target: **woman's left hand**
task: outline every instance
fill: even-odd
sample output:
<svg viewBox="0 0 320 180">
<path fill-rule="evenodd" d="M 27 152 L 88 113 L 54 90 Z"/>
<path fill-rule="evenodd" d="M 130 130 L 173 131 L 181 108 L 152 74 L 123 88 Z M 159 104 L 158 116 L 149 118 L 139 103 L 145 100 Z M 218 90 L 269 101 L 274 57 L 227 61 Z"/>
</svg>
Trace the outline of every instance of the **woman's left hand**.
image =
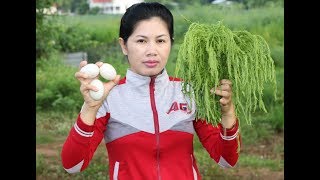
<svg viewBox="0 0 320 180">
<path fill-rule="evenodd" d="M 232 83 L 230 80 L 226 79 L 222 79 L 220 82 L 220 85 L 214 89 L 211 89 L 211 93 L 215 93 L 216 95 L 221 96 L 220 100 L 219 100 L 221 107 L 221 124 L 222 124 L 224 128 L 230 128 L 235 124 L 236 118 L 235 112 L 234 105 L 232 101 Z"/>
</svg>

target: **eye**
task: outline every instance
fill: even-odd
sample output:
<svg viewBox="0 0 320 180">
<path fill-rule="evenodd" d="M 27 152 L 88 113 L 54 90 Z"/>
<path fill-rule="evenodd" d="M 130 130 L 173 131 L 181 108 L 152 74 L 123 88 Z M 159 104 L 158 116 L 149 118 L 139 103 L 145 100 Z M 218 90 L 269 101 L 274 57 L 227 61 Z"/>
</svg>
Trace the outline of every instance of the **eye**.
<svg viewBox="0 0 320 180">
<path fill-rule="evenodd" d="M 159 43 L 163 43 L 167 42 L 163 39 L 160 39 L 156 41 Z"/>
<path fill-rule="evenodd" d="M 143 39 L 138 39 L 137 42 L 140 43 L 145 43 L 147 42 Z"/>
</svg>

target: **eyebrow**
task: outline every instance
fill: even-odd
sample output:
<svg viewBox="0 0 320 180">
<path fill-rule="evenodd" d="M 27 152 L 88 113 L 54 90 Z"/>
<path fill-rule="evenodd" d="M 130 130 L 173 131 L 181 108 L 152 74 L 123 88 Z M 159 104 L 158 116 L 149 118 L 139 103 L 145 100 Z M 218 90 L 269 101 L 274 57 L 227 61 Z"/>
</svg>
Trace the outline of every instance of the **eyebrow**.
<svg viewBox="0 0 320 180">
<path fill-rule="evenodd" d="M 141 35 L 136 35 L 136 37 L 149 38 L 147 36 Z M 169 36 L 165 34 L 163 34 L 161 35 L 156 36 L 156 38 L 157 38 L 165 36 Z"/>
</svg>

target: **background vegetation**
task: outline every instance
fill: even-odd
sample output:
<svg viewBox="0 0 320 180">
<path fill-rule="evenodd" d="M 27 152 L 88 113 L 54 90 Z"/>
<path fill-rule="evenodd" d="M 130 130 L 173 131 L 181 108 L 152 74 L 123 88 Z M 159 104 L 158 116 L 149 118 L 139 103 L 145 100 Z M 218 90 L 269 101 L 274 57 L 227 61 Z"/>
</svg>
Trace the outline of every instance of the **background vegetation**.
<svg viewBox="0 0 320 180">
<path fill-rule="evenodd" d="M 73 11 L 83 15 L 66 16 L 44 15 L 40 8 L 49 7 L 53 1 L 47 0 L 37 0 L 37 9 L 40 9 L 37 13 L 36 20 L 36 131 L 37 157 L 36 161 L 37 179 L 58 179 L 62 178 L 87 179 L 107 179 L 108 173 L 107 155 L 103 146 L 99 147 L 88 169 L 81 174 L 71 175 L 67 174 L 61 165 L 60 156 L 61 146 L 64 140 L 73 124 L 82 104 L 82 99 L 79 89 L 79 82 L 73 77 L 78 67 L 68 66 L 64 61 L 64 53 L 82 51 L 88 52 L 88 61 L 93 62 L 100 60 L 113 64 L 120 75 L 124 76 L 128 65 L 121 52 L 117 43 L 120 15 L 113 15 L 91 14 L 87 11 L 76 10 L 80 5 L 73 5 Z M 170 7 L 175 17 L 175 40 L 167 67 L 169 74 L 173 75 L 178 49 L 189 26 L 188 21 L 204 23 L 215 23 L 221 21 L 232 30 L 246 30 L 252 33 L 261 35 L 268 42 L 276 67 L 278 88 L 277 101 L 273 99 L 271 86 L 265 85 L 264 100 L 268 113 L 258 111 L 253 113 L 252 125 L 241 123 L 241 131 L 243 139 L 242 150 L 237 168 L 228 171 L 220 169 L 210 158 L 195 136 L 195 153 L 202 176 L 206 179 L 213 177 L 217 179 L 247 179 L 238 170 L 247 169 L 250 173 L 251 178 L 258 178 L 261 168 L 270 172 L 283 172 L 283 154 L 284 150 L 283 143 L 284 119 L 284 94 L 283 87 L 284 81 L 284 24 L 283 1 L 271 1 L 263 0 L 257 1 L 249 0 L 235 1 L 230 5 L 205 5 L 206 1 L 196 1 L 193 5 L 185 3 L 181 0 L 177 6 L 167 1 L 162 1 Z M 72 1 L 60 0 L 61 8 L 70 9 Z M 268 154 L 262 155 L 255 152 L 264 148 L 269 150 Z M 51 155 L 40 150 L 41 148 L 51 152 Z M 280 136 L 280 140 L 274 138 Z"/>
</svg>

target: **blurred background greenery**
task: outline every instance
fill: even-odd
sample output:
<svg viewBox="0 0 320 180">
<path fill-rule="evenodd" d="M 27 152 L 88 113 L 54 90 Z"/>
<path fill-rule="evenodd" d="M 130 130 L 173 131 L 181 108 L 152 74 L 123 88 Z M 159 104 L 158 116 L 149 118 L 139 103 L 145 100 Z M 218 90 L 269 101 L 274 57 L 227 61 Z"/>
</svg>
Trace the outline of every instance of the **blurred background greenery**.
<svg viewBox="0 0 320 180">
<path fill-rule="evenodd" d="M 36 165 L 36 175 L 38 179 L 108 179 L 108 170 L 107 155 L 102 143 L 98 149 L 89 167 L 81 174 L 70 175 L 66 173 L 61 164 L 60 157 L 61 146 L 75 120 L 83 102 L 79 89 L 79 82 L 73 77 L 78 67 L 66 63 L 66 53 L 85 52 L 89 62 L 95 62 L 99 60 L 110 63 L 115 67 L 118 73 L 123 77 L 128 66 L 127 61 L 123 56 L 117 41 L 119 25 L 121 14 L 103 14 L 97 9 L 90 9 L 87 0 L 36 0 L 37 11 L 36 16 L 36 144 L 37 148 Z M 215 23 L 221 21 L 232 30 L 246 30 L 254 34 L 262 35 L 269 45 L 276 68 L 278 89 L 277 94 L 277 100 L 274 100 L 272 94 L 273 90 L 266 83 L 264 95 L 264 100 L 268 113 L 257 111 L 252 114 L 252 125 L 241 123 L 242 143 L 242 148 L 237 168 L 226 170 L 219 168 L 215 162 L 211 160 L 209 156 L 196 137 L 194 139 L 194 148 L 200 171 L 204 179 L 283 179 L 284 153 L 283 135 L 284 131 L 284 9 L 283 0 L 237 0 L 214 4 L 206 0 L 197 0 L 190 2 L 186 0 L 179 0 L 173 1 L 163 0 L 157 1 L 169 6 L 174 16 L 175 40 L 167 66 L 168 73 L 174 75 L 175 65 L 178 49 L 189 26 L 188 21 L 203 23 Z M 54 6 L 62 13 L 48 14 L 43 9 Z"/>
</svg>

